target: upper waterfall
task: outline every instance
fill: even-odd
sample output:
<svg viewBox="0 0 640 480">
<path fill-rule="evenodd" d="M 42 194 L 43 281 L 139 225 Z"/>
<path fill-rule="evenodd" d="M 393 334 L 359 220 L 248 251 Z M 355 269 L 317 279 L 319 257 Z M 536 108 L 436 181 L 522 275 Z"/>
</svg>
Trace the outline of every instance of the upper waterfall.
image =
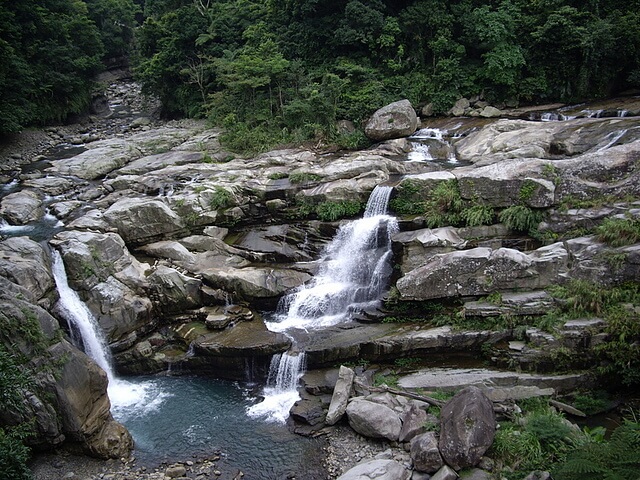
<svg viewBox="0 0 640 480">
<path fill-rule="evenodd" d="M 294 328 L 310 329 L 333 325 L 348 319 L 350 314 L 376 305 L 386 288 L 392 272 L 391 259 L 391 236 L 399 229 L 395 218 L 386 214 L 388 203 L 392 187 L 378 187 L 372 192 L 363 218 L 345 224 L 340 227 L 335 237 L 326 248 L 321 259 L 322 265 L 319 272 L 310 283 L 297 289 L 292 293 L 283 298 L 277 312 L 275 321 L 268 324 L 269 328 L 274 331 L 283 331 Z"/>
</svg>

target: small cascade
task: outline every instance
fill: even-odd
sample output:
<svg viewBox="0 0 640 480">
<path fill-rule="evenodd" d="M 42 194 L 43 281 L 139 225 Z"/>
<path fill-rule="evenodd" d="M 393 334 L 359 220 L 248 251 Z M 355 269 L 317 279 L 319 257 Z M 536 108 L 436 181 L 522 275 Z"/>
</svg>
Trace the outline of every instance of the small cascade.
<svg viewBox="0 0 640 480">
<path fill-rule="evenodd" d="M 617 132 L 613 132 L 611 133 L 606 137 L 610 139 L 605 145 L 599 147 L 596 151 L 599 152 L 607 149 L 614 145 L 623 136 L 627 133 L 628 129 L 624 129 L 622 130 Z"/>
<path fill-rule="evenodd" d="M 294 403 L 300 399 L 298 391 L 298 383 L 306 369 L 305 353 L 301 352 L 286 353 L 274 355 L 271 361 L 267 383 L 263 394 L 265 400 L 248 408 L 247 412 L 250 417 L 256 418 L 260 417 L 272 422 L 284 423 L 289 416 L 289 412 Z"/>
<path fill-rule="evenodd" d="M 430 161 L 434 159 L 430 152 L 429 145 L 421 143 L 412 143 L 412 150 L 408 154 L 408 161 L 419 162 Z"/>
<path fill-rule="evenodd" d="M 72 333 L 72 340 L 80 348 L 84 347 L 85 353 L 91 357 L 106 373 L 109 381 L 108 390 L 114 416 L 118 419 L 124 411 L 128 411 L 146 405 L 153 395 L 155 402 L 161 402 L 164 397 L 162 392 L 151 392 L 151 384 L 143 383 L 135 384 L 119 379 L 115 375 L 110 354 L 105 337 L 94 316 L 76 292 L 70 287 L 62 258 L 59 252 L 54 249 L 53 254 L 52 271 L 59 295 L 56 309 L 67 322 Z"/>
<path fill-rule="evenodd" d="M 304 286 L 284 298 L 276 315 L 276 321 L 267 323 L 269 330 L 284 332 L 290 329 L 312 329 L 336 324 L 349 319 L 349 314 L 377 305 L 387 286 L 392 271 L 391 260 L 391 237 L 398 229 L 397 221 L 386 213 L 392 187 L 378 186 L 372 192 L 362 219 L 350 222 L 341 226 L 332 242 L 327 246 L 320 271 L 309 286 Z M 296 350 L 273 356 L 271 363 L 263 401 L 247 409 L 248 416 L 265 418 L 269 421 L 284 423 L 288 417 L 290 409 L 299 398 L 298 383 L 305 370 L 305 353 Z"/>
<path fill-rule="evenodd" d="M 372 193 L 363 218 L 341 226 L 332 242 L 326 248 L 320 270 L 309 285 L 304 285 L 282 299 L 275 317 L 275 322 L 268 322 L 268 328 L 273 331 L 284 331 L 294 328 L 306 330 L 333 325 L 347 320 L 352 313 L 376 306 L 386 287 L 392 272 L 391 257 L 391 237 L 398 229 L 397 220 L 393 217 L 385 214 L 392 188 L 378 186 Z"/>
</svg>

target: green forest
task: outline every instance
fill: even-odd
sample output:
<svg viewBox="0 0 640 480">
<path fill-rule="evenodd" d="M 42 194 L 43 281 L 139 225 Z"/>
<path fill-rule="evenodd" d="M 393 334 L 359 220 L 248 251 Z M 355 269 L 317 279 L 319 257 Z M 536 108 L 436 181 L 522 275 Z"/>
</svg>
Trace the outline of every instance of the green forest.
<svg viewBox="0 0 640 480">
<path fill-rule="evenodd" d="M 308 0 L 26 0 L 0 3 L 0 133 L 16 132 L 27 126 L 59 121 L 87 109 L 95 75 L 116 58 L 128 56 L 135 75 L 147 92 L 160 97 L 166 117 L 207 117 L 213 124 L 227 127 L 227 144 L 245 144 L 250 133 L 257 145 L 318 139 L 337 139 L 336 120 L 349 119 L 357 125 L 385 103 L 407 97 L 415 107 L 431 102 L 436 113 L 446 112 L 459 97 L 479 95 L 496 104 L 534 104 L 554 101 L 577 102 L 609 96 L 640 87 L 640 0 L 339 0 L 331 2 Z M 340 140 L 357 147 L 358 135 Z"/>
</svg>

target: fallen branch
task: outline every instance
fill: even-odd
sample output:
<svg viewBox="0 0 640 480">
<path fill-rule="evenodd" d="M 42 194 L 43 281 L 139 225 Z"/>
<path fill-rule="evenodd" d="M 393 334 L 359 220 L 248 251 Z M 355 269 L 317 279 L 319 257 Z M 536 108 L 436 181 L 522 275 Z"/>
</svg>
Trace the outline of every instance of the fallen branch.
<svg viewBox="0 0 640 480">
<path fill-rule="evenodd" d="M 378 387 L 366 385 L 357 381 L 353 382 L 357 385 L 372 392 L 383 392 L 406 397 L 416 400 L 424 402 L 434 406 L 441 407 L 446 403 L 431 397 L 425 396 L 410 392 L 395 389 L 385 386 L 380 386 Z"/>
</svg>

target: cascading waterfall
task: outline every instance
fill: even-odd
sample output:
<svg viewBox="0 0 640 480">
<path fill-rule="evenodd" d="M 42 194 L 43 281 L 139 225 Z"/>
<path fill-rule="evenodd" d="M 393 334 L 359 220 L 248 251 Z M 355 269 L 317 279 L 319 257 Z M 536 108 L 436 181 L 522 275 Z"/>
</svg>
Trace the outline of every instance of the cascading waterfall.
<svg viewBox="0 0 640 480">
<path fill-rule="evenodd" d="M 371 194 L 363 218 L 341 226 L 335 237 L 325 250 L 322 267 L 310 285 L 301 287 L 283 299 L 273 322 L 266 323 L 271 331 L 285 332 L 295 329 L 311 330 L 336 324 L 348 320 L 351 314 L 377 305 L 386 288 L 392 272 L 391 257 L 391 237 L 398 229 L 396 218 L 385 214 L 393 187 L 377 186 Z M 274 356 L 271 362 L 267 384 L 264 391 L 264 400 L 248 409 L 248 415 L 255 417 L 263 417 L 271 421 L 285 422 L 288 417 L 290 409 L 300 397 L 297 390 L 299 380 L 305 370 L 305 356 L 303 352 L 295 351 Z"/>
<path fill-rule="evenodd" d="M 385 214 L 392 187 L 378 187 L 372 192 L 363 218 L 348 223 L 341 226 L 332 242 L 326 247 L 320 270 L 309 285 L 302 286 L 292 293 L 284 297 L 275 316 L 275 321 L 267 323 L 270 330 L 282 332 L 296 328 L 306 330 L 333 325 L 347 320 L 352 313 L 376 306 L 386 287 L 392 272 L 391 259 L 391 237 L 398 229 L 397 220 L 393 217 Z"/>
<path fill-rule="evenodd" d="M 151 394 L 150 390 L 153 386 L 149 384 L 140 383 L 135 385 L 116 377 L 113 369 L 111 356 L 108 348 L 106 339 L 96 319 L 76 291 L 69 286 L 62 256 L 57 250 L 53 250 L 52 271 L 59 295 L 59 299 L 56 306 L 59 313 L 67 322 L 71 331 L 72 340 L 79 348 L 84 347 L 85 353 L 93 359 L 105 372 L 108 378 L 108 394 L 111 401 L 113 415 L 118 417 L 118 413 L 125 409 L 146 404 Z M 154 392 L 156 404 L 164 398 L 162 392 Z"/>
</svg>

